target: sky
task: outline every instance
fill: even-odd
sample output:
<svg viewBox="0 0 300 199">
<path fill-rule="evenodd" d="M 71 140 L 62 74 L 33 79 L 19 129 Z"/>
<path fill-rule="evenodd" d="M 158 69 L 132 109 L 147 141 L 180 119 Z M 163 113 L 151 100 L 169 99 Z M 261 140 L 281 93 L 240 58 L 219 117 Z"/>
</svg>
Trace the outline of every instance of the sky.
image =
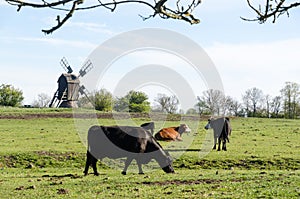
<svg viewBox="0 0 300 199">
<path fill-rule="evenodd" d="M 50 28 L 55 22 L 57 11 L 42 9 L 23 8 L 18 13 L 16 7 L 11 6 L 0 0 L 0 84 L 10 84 L 23 91 L 24 100 L 22 104 L 31 104 L 40 93 L 45 93 L 52 97 L 57 88 L 57 79 L 64 71 L 59 62 L 65 56 L 75 72 L 79 70 L 84 63 L 98 47 L 108 40 L 126 32 L 144 28 L 156 28 L 169 30 L 183 35 L 197 44 L 203 49 L 214 64 L 221 79 L 225 94 L 239 100 L 246 90 L 255 87 L 261 89 L 263 93 L 273 96 L 280 95 L 280 91 L 287 81 L 300 83 L 300 29 L 299 22 L 300 14 L 299 10 L 291 11 L 289 17 L 284 15 L 278 19 L 276 23 L 267 22 L 263 24 L 243 21 L 240 17 L 254 18 L 255 14 L 247 5 L 246 0 L 217 1 L 219 0 L 202 1 L 201 5 L 193 13 L 202 21 L 196 25 L 191 25 L 181 21 L 171 20 L 164 20 L 156 17 L 143 21 L 138 15 L 147 16 L 153 14 L 151 10 L 141 5 L 130 4 L 118 6 L 114 13 L 100 8 L 92 10 L 76 12 L 70 20 L 61 28 L 52 34 L 48 35 L 43 34 L 40 30 Z M 188 68 L 186 60 L 181 60 L 172 54 L 147 51 L 143 52 L 138 51 L 124 55 L 119 59 L 114 61 L 110 69 L 99 83 L 100 88 L 114 89 L 114 84 L 110 83 L 109 79 L 117 79 L 121 80 L 125 73 L 130 73 L 130 66 L 161 64 L 166 65 L 170 68 L 175 68 L 179 65 L 184 68 Z M 192 85 L 196 96 L 201 95 L 205 89 L 205 84 L 199 84 L 193 83 L 193 72 L 188 70 L 173 69 Z M 152 92 L 172 94 L 173 90 L 158 84 L 148 85 L 140 86 L 153 97 L 156 94 Z M 188 46 L 183 46 L 183 49 L 188 49 Z"/>
</svg>

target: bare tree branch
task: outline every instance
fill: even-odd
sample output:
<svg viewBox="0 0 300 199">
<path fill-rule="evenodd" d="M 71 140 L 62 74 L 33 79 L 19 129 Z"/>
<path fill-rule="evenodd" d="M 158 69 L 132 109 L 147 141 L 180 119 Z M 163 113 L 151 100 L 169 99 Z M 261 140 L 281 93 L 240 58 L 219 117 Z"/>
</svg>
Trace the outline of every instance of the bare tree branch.
<svg viewBox="0 0 300 199">
<path fill-rule="evenodd" d="M 259 4 L 258 6 L 254 6 L 250 1 L 251 0 L 247 0 L 248 5 L 257 15 L 258 16 L 254 19 L 250 19 L 242 17 L 241 18 L 246 21 L 257 21 L 260 23 L 265 23 L 268 19 L 272 18 L 273 19 L 272 22 L 275 23 L 276 21 L 281 15 L 286 14 L 289 16 L 289 10 L 297 7 L 300 6 L 300 2 L 287 3 L 286 0 L 266 0 L 265 5 L 263 5 Z M 262 8 L 262 7 L 264 7 L 263 11 Z"/>
<path fill-rule="evenodd" d="M 41 30 L 45 33 L 48 34 L 52 33 L 63 26 L 73 15 L 76 12 L 82 10 L 87 10 L 101 7 L 109 10 L 112 12 L 114 12 L 118 5 L 131 3 L 142 4 L 147 7 L 153 10 L 153 14 L 147 17 L 143 17 L 140 15 L 144 21 L 152 17 L 158 16 L 163 19 L 172 19 L 181 20 L 187 22 L 191 24 L 197 24 L 201 21 L 192 15 L 193 11 L 201 2 L 201 0 L 178 0 L 174 3 L 174 0 L 156 0 L 152 3 L 149 3 L 148 0 L 110 0 L 109 2 L 100 0 L 94 1 L 97 2 L 93 5 L 85 5 L 84 0 L 55 0 L 49 3 L 44 0 L 40 0 L 40 3 L 32 3 L 27 0 L 4 0 L 8 3 L 19 8 L 16 10 L 19 11 L 23 7 L 42 8 L 46 8 L 63 11 L 67 14 L 62 18 L 59 14 L 56 18 L 58 24 L 47 30 Z M 166 2 L 173 2 L 175 5 L 171 6 L 167 5 Z"/>
<path fill-rule="evenodd" d="M 71 18 L 76 8 L 76 6 L 84 2 L 82 1 L 84 0 L 78 0 L 73 2 L 73 6 L 72 7 L 65 17 L 61 20 L 60 21 L 60 16 L 58 15 L 56 20 L 58 21 L 57 25 L 48 30 L 42 30 L 42 32 L 46 33 L 44 34 L 49 34 L 53 32 L 59 28 L 70 18 Z"/>
</svg>

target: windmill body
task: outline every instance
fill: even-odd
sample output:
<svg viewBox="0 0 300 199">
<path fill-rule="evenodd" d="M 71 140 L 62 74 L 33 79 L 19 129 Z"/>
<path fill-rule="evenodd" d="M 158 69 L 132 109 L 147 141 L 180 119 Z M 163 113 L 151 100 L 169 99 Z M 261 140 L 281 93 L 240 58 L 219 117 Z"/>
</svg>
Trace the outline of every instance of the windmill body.
<svg viewBox="0 0 300 199">
<path fill-rule="evenodd" d="M 79 94 L 83 94 L 87 95 L 84 90 L 86 90 L 85 89 L 84 85 L 80 86 L 80 82 L 79 77 L 81 77 L 85 75 L 89 70 L 91 70 L 92 66 L 91 62 L 87 62 L 82 68 L 79 72 L 78 76 L 72 73 L 73 71 L 69 64 L 68 63 L 65 58 L 63 58 L 60 63 L 67 72 L 67 73 L 60 74 L 62 75 L 58 78 L 57 84 L 58 82 L 58 88 L 54 94 L 54 95 L 49 105 L 49 107 L 53 107 L 72 108 L 77 107 L 77 103 L 79 96 Z"/>
</svg>

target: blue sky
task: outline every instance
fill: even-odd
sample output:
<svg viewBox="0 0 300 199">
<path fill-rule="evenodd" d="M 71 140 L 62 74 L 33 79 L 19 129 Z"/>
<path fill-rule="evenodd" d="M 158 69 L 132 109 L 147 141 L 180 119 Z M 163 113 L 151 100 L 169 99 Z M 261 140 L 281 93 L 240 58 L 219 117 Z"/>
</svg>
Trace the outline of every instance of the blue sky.
<svg viewBox="0 0 300 199">
<path fill-rule="evenodd" d="M 84 61 L 98 45 L 118 34 L 140 28 L 165 28 L 183 34 L 196 42 L 205 50 L 214 63 L 220 75 L 223 82 L 225 94 L 240 100 L 243 93 L 248 89 L 254 87 L 261 89 L 264 93 L 272 96 L 279 95 L 279 90 L 284 86 L 284 82 L 289 81 L 300 83 L 300 33 L 299 22 L 300 12 L 296 10 L 290 12 L 290 17 L 282 16 L 275 24 L 268 22 L 262 25 L 254 22 L 241 21 L 240 16 L 247 17 L 255 17 L 254 13 L 247 7 L 246 0 L 233 0 L 220 3 L 216 0 L 203 1 L 194 14 L 201 19 L 201 23 L 193 26 L 180 21 L 152 18 L 144 22 L 138 15 L 148 16 L 152 11 L 145 7 L 133 4 L 119 6 L 114 13 L 104 9 L 77 12 L 67 24 L 57 31 L 50 35 L 44 35 L 40 29 L 49 28 L 54 24 L 57 13 L 50 10 L 40 10 L 28 8 L 23 8 L 18 13 L 15 7 L 6 5 L 4 1 L 0 1 L 0 53 L 1 57 L 0 66 L 1 70 L 0 77 L 0 84 L 10 84 L 22 90 L 25 98 L 24 104 L 30 104 L 41 93 L 46 93 L 52 96 L 57 88 L 57 79 L 63 71 L 59 63 L 60 59 L 65 56 L 75 71 L 79 71 Z"/>
</svg>

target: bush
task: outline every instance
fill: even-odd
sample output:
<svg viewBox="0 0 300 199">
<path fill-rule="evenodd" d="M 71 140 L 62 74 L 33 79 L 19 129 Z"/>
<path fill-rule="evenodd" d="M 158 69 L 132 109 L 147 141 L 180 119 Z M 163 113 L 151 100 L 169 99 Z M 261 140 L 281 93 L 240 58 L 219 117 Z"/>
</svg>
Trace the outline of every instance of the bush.
<svg viewBox="0 0 300 199">
<path fill-rule="evenodd" d="M 149 112 L 150 110 L 150 103 L 146 100 L 148 100 L 148 96 L 145 93 L 137 91 L 130 91 L 126 96 L 119 98 L 117 98 L 115 105 L 114 110 L 121 112 Z"/>
<path fill-rule="evenodd" d="M 20 90 L 15 88 L 11 85 L 7 85 L 3 84 L 0 87 L 0 105 L 3 106 L 11 106 L 13 107 L 20 106 L 22 101 L 23 101 L 24 97 L 23 96 L 23 92 Z"/>
</svg>

